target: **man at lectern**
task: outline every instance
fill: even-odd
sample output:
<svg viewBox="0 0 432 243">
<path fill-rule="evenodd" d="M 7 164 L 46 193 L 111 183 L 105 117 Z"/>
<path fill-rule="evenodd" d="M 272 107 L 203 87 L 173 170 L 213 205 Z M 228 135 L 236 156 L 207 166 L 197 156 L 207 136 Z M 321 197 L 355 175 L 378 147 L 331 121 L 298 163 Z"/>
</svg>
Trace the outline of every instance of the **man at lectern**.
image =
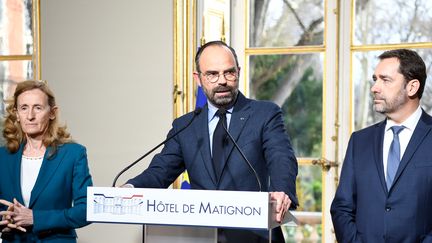
<svg viewBox="0 0 432 243">
<path fill-rule="evenodd" d="M 153 158 L 148 168 L 139 175 L 127 181 L 125 187 L 129 186 L 151 188 L 167 188 L 187 168 L 192 189 L 255 191 L 269 191 L 272 199 L 277 202 L 277 221 L 281 220 L 288 209 L 295 209 L 298 204 L 296 193 L 296 178 L 298 170 L 297 161 L 284 127 L 281 109 L 273 103 L 248 99 L 238 90 L 240 69 L 234 49 L 219 40 L 202 45 L 195 58 L 196 70 L 194 78 L 198 85 L 202 87 L 207 97 L 207 105 L 201 110 L 197 110 L 174 120 L 173 124 L 168 136 L 179 133 L 167 141 L 162 151 Z M 222 229 L 219 234 L 222 242 L 268 242 L 266 231 L 254 231 Z M 284 242 L 281 228 L 275 228 L 272 233 L 273 242 Z"/>
</svg>

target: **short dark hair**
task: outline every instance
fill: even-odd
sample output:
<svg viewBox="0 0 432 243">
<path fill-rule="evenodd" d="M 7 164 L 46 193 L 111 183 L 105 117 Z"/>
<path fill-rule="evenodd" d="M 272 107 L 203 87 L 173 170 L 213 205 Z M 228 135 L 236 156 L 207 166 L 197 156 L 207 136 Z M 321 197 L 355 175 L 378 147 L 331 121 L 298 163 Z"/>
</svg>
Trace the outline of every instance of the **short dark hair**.
<svg viewBox="0 0 432 243">
<path fill-rule="evenodd" d="M 418 54 L 418 53 L 412 50 L 404 49 L 397 49 L 393 50 L 386 51 L 377 57 L 381 60 L 391 58 L 397 58 L 399 61 L 399 71 L 404 77 L 406 82 L 415 79 L 419 80 L 420 84 L 419 90 L 417 91 L 417 95 L 419 99 L 421 98 L 425 87 L 426 78 L 427 78 L 426 68 L 425 64 L 423 60 Z"/>
<path fill-rule="evenodd" d="M 196 70 L 199 72 L 201 72 L 199 64 L 199 61 L 202 53 L 207 47 L 212 46 L 222 46 L 226 47 L 230 50 L 233 55 L 235 59 L 237 69 L 238 67 L 239 69 L 239 65 L 237 56 L 235 51 L 232 47 L 228 46 L 225 42 L 221 41 L 210 41 L 212 42 L 208 42 L 202 46 L 201 46 L 196 54 L 195 59 Z"/>
</svg>

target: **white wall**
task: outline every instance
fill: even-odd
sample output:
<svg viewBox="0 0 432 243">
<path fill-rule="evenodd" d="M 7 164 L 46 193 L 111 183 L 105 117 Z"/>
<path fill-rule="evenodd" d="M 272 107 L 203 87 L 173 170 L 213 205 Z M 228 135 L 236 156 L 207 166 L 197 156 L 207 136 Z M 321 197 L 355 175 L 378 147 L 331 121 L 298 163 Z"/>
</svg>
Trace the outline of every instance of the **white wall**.
<svg viewBox="0 0 432 243">
<path fill-rule="evenodd" d="M 75 140 L 87 147 L 90 168 L 95 186 L 110 186 L 115 175 L 124 167 L 164 139 L 172 120 L 173 46 L 173 1 L 113 0 L 41 0 L 41 37 L 42 79 L 46 79 L 56 94 L 60 108 L 61 120 L 66 122 Z M 78 231 L 79 242 L 141 242 L 142 227 L 138 225 L 93 224 Z M 148 165 L 150 157 L 120 178 L 120 183 L 142 171 Z"/>
</svg>

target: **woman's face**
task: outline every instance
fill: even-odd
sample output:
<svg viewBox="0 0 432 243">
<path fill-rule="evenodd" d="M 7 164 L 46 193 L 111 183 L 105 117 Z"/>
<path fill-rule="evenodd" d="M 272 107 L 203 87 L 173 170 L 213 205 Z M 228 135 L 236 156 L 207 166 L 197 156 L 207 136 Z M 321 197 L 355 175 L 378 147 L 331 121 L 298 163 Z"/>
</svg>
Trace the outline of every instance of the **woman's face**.
<svg viewBox="0 0 432 243">
<path fill-rule="evenodd" d="M 38 89 L 34 89 L 32 90 L 26 91 L 19 95 L 17 99 L 17 117 L 23 131 L 27 138 L 42 139 L 48 127 L 50 120 L 53 120 L 55 117 L 55 111 L 58 107 L 50 107 L 48 103 L 48 96 L 42 91 Z"/>
</svg>

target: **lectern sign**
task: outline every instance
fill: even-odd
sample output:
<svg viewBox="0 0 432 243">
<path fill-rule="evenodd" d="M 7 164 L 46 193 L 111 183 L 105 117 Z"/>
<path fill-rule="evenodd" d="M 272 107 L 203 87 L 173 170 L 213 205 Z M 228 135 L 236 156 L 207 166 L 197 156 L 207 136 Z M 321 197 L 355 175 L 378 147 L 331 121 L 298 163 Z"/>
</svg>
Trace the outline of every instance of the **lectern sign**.
<svg viewBox="0 0 432 243">
<path fill-rule="evenodd" d="M 140 188 L 89 187 L 87 193 L 87 220 L 93 222 L 131 223 L 144 224 L 177 225 L 244 228 L 267 229 L 272 228 L 270 215 L 269 196 L 267 192 L 253 192 L 198 190 L 145 189 Z"/>
</svg>

